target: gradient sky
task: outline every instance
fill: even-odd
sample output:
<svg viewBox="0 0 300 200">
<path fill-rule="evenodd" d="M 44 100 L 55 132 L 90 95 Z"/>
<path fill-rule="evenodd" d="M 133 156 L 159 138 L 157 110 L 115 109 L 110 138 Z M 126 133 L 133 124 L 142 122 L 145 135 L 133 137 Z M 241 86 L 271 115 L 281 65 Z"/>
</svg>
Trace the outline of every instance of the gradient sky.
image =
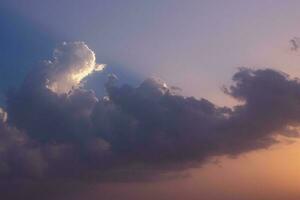
<svg viewBox="0 0 300 200">
<path fill-rule="evenodd" d="M 300 35 L 299 17 L 300 2 L 295 0 L 253 0 L 249 1 L 237 0 L 220 1 L 212 0 L 153 0 L 149 1 L 133 0 L 66 0 L 62 1 L 18 0 L 1 0 L 0 5 L 0 58 L 0 101 L 5 108 L 4 92 L 12 87 L 18 87 L 30 69 L 40 60 L 49 58 L 54 47 L 64 41 L 85 41 L 95 52 L 98 63 L 104 63 L 116 73 L 123 77 L 123 82 L 137 83 L 146 77 L 159 77 L 171 85 L 180 86 L 184 95 L 207 98 L 218 105 L 233 105 L 237 102 L 221 92 L 221 86 L 229 84 L 232 74 L 240 67 L 271 67 L 285 72 L 296 77 L 300 77 L 300 54 L 290 50 L 289 40 Z M 283 199 L 296 200 L 300 199 L 300 172 L 300 144 L 296 141 L 292 144 L 278 144 L 269 149 L 251 152 L 236 158 L 217 158 L 221 163 L 206 164 L 203 168 L 190 170 L 189 177 L 148 183 L 111 183 L 88 187 L 84 192 L 68 197 L 76 200 L 101 198 L 109 200 L 128 199 L 147 199 L 169 200 L 173 199 L 246 200 L 279 200 Z M 99 83 L 95 81 L 91 86 Z"/>
</svg>

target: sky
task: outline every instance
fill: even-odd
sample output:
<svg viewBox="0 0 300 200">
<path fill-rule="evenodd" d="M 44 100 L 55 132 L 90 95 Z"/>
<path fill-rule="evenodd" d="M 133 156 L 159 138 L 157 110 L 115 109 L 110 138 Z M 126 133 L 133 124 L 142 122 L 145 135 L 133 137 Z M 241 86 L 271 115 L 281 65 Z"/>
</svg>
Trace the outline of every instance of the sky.
<svg viewBox="0 0 300 200">
<path fill-rule="evenodd" d="M 103 199 L 107 200 L 130 199 L 156 199 L 160 200 L 187 199 L 222 200 L 299 199 L 299 170 L 300 166 L 298 132 L 300 96 L 299 70 L 300 54 L 290 41 L 300 36 L 299 13 L 300 2 L 295 0 L 254 0 L 250 1 L 234 0 L 222 1 L 202 0 L 154 0 L 150 1 L 132 0 L 65 0 L 61 1 L 17 0 L 1 0 L 0 5 L 0 108 L 0 168 L 1 184 L 9 197 L 11 191 L 18 191 L 32 199 Z M 55 184 L 61 184 L 61 191 L 54 188 Z M 67 162 L 77 166 L 68 171 L 70 167 Z M 21 199 L 16 195 L 11 198 Z"/>
</svg>

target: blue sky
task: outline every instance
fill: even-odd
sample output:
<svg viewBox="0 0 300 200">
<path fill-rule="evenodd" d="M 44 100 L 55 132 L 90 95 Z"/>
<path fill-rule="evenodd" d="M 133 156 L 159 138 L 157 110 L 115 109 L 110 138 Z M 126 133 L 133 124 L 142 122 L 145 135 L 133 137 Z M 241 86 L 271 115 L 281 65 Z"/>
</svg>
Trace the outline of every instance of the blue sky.
<svg viewBox="0 0 300 200">
<path fill-rule="evenodd" d="M 240 66 L 255 67 L 276 67 L 294 73 L 296 69 L 295 65 L 298 61 L 291 62 L 294 58 L 286 56 L 289 47 L 287 41 L 298 34 L 299 5 L 298 1 L 219 1 L 198 1 L 190 0 L 183 2 L 179 0 L 147 1 L 130 0 L 126 1 L 91 0 L 85 1 L 62 1 L 58 3 L 53 1 L 21 0 L 4 1 L 0 2 L 2 10 L 1 15 L 1 59 L 10 70 L 2 70 L 1 76 L 2 88 L 14 84 L 11 75 L 18 76 L 13 80 L 19 80 L 27 69 L 37 61 L 51 56 L 51 51 L 55 45 L 64 41 L 84 41 L 95 51 L 98 62 L 107 64 L 123 71 L 130 71 L 139 77 L 157 76 L 172 84 L 183 88 L 186 95 L 207 96 L 218 103 L 223 103 L 219 99 L 222 95 L 220 91 L 221 86 L 228 83 L 231 75 Z"/>
<path fill-rule="evenodd" d="M 0 98 L 3 103 L 3 93 L 9 88 L 18 87 L 24 78 L 30 68 L 31 68 L 42 58 L 47 58 L 51 53 L 55 43 L 56 39 L 45 32 L 39 29 L 33 24 L 29 21 L 15 13 L 13 13 L 1 6 L 0 8 L 1 12 L 0 22 L 1 24 L 0 40 L 1 44 L 0 51 L 1 58 L 0 63 L 1 67 L 0 68 L 0 89 L 1 93 Z"/>
<path fill-rule="evenodd" d="M 287 41 L 298 34 L 299 2 L 295 1 L 216 1 L 198 1 L 190 0 L 183 2 L 179 0 L 147 1 L 130 0 L 124 1 L 91 0 L 87 1 L 59 1 L 13 0 L 11 1 L 1 1 L 1 26 L 1 59 L 5 67 L 1 67 L 1 85 L 2 91 L 8 86 L 15 86 L 22 78 L 27 69 L 39 60 L 51 57 L 51 51 L 55 45 L 64 41 L 84 41 L 95 51 L 98 62 L 103 63 L 122 71 L 126 71 L 136 77 L 158 76 L 171 84 L 181 87 L 186 95 L 205 96 L 218 103 L 223 104 L 223 97 L 229 102 L 220 92 L 220 87 L 229 82 L 231 74 L 239 67 L 243 66 L 254 67 L 268 67 L 272 66 L 295 74 L 297 61 L 291 62 L 294 58 L 286 56 L 289 49 Z"/>
</svg>

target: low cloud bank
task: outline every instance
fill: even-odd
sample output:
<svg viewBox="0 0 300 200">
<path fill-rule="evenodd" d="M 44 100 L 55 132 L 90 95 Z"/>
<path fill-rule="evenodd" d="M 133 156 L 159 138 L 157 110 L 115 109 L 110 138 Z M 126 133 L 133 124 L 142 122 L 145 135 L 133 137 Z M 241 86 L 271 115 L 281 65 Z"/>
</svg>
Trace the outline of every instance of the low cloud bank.
<svg viewBox="0 0 300 200">
<path fill-rule="evenodd" d="M 82 41 L 73 43 L 64 43 L 55 49 L 53 59 L 32 70 L 19 90 L 9 93 L 7 97 L 7 110 L 0 109 L 0 184 L 5 185 L 27 182 L 83 181 L 132 180 L 154 176 L 158 177 L 165 172 L 184 169 L 201 164 L 213 156 L 226 155 L 236 155 L 253 150 L 268 147 L 277 142 L 274 136 L 281 135 L 298 137 L 297 126 L 300 121 L 300 83 L 298 79 L 292 79 L 286 74 L 270 69 L 255 70 L 243 68 L 233 75 L 233 85 L 224 89 L 225 93 L 244 103 L 233 108 L 220 107 L 205 99 L 197 99 L 176 94 L 164 82 L 154 79 L 147 79 L 136 87 L 128 85 L 116 86 L 115 79 L 110 78 L 106 84 L 107 97 L 97 97 L 94 92 L 83 87 L 81 82 L 91 73 L 103 69 L 104 65 L 96 64 L 95 54 Z"/>
</svg>

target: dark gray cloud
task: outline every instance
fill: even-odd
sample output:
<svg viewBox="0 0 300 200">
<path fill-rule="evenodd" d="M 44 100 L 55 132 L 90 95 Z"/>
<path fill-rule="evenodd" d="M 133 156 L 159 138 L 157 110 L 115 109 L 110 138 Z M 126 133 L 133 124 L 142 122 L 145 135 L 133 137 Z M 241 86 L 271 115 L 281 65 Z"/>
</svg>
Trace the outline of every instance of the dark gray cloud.
<svg viewBox="0 0 300 200">
<path fill-rule="evenodd" d="M 283 73 L 271 69 L 255 70 L 244 68 L 240 69 L 233 77 L 234 84 L 223 90 L 229 95 L 244 103 L 233 108 L 217 106 L 206 99 L 197 99 L 193 97 L 186 97 L 176 94 L 164 83 L 155 79 L 147 79 L 136 87 L 128 85 L 116 86 L 115 80 L 109 79 L 105 86 L 108 96 L 104 98 L 96 96 L 94 92 L 81 87 L 76 87 L 67 93 L 57 93 L 47 87 L 47 74 L 43 73 L 43 64 L 32 71 L 19 89 L 8 94 L 7 99 L 8 121 L 2 108 L 0 114 L 0 184 L 12 190 L 2 189 L 8 193 L 14 190 L 21 190 L 26 193 L 26 188 L 41 182 L 45 184 L 41 191 L 47 190 L 57 183 L 64 185 L 70 182 L 83 182 L 148 179 L 154 177 L 160 177 L 166 172 L 188 168 L 192 166 L 200 165 L 213 156 L 226 155 L 237 155 L 252 150 L 268 147 L 277 142 L 275 136 L 280 134 L 294 137 L 299 135 L 294 129 L 300 121 L 300 82 Z"/>
<path fill-rule="evenodd" d="M 294 51 L 298 51 L 299 50 L 299 46 L 300 38 L 299 37 L 295 37 L 291 39 L 290 38 L 290 42 L 289 40 L 291 46 L 290 47 L 291 50 Z"/>
</svg>

